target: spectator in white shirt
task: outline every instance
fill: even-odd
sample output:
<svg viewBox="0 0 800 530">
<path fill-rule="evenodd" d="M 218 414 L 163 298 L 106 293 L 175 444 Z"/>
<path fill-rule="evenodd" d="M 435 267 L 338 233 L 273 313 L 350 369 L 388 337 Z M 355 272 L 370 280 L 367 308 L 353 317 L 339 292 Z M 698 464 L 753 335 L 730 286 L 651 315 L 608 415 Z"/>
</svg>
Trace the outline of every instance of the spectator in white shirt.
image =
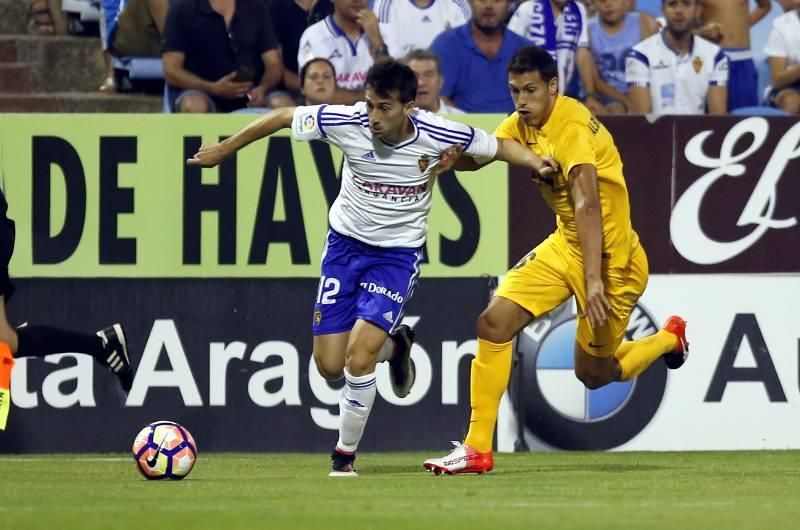
<svg viewBox="0 0 800 530">
<path fill-rule="evenodd" d="M 708 109 L 709 114 L 725 114 L 727 110 L 728 59 L 719 46 L 701 37 L 694 35 L 692 31 L 698 12 L 697 0 L 662 0 L 662 8 L 666 21 L 666 26 L 663 31 L 652 36 L 633 47 L 626 59 L 626 79 L 629 89 L 630 112 L 634 114 L 702 114 Z"/>
<path fill-rule="evenodd" d="M 440 94 L 444 81 L 441 72 L 439 57 L 435 53 L 421 49 L 415 49 L 404 57 L 403 62 L 408 65 L 416 75 L 418 84 L 415 100 L 415 106 L 436 114 L 460 114 L 464 112 L 447 104 Z"/>
<path fill-rule="evenodd" d="M 793 0 L 795 7 L 773 20 L 772 26 L 764 51 L 768 57 L 771 76 L 771 86 L 770 99 L 773 105 L 791 114 L 800 114 L 800 0 Z"/>
<path fill-rule="evenodd" d="M 387 45 L 389 53 L 392 57 L 401 58 L 415 49 L 428 49 L 435 38 L 444 31 L 467 23 L 471 18 L 471 11 L 467 0 L 376 0 L 373 9 L 377 15 L 380 23 L 380 31 Z"/>
<path fill-rule="evenodd" d="M 337 87 L 334 103 L 343 104 L 351 104 L 363 98 L 363 87 L 367 72 L 377 58 L 388 57 L 388 49 L 381 35 L 377 17 L 368 7 L 368 0 L 332 0 L 334 5 L 334 13 L 307 28 L 301 35 L 298 54 L 298 68 L 302 69 L 306 62 L 319 57 L 328 59 L 333 65 L 337 74 L 336 82 Z"/>
</svg>

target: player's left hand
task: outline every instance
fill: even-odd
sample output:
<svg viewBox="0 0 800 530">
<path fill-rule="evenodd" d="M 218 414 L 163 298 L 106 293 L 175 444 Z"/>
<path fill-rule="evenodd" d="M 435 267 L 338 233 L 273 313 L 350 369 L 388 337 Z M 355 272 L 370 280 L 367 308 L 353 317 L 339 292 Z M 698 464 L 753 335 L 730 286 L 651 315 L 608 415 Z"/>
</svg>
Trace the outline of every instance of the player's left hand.
<svg viewBox="0 0 800 530">
<path fill-rule="evenodd" d="M 213 167 L 219 164 L 222 160 L 228 156 L 227 148 L 220 143 L 214 144 L 202 145 L 197 153 L 191 159 L 187 159 L 186 163 L 190 166 Z"/>
<path fill-rule="evenodd" d="M 436 177 L 450 170 L 461 155 L 463 151 L 463 144 L 454 144 L 444 151 L 442 153 L 439 161 L 435 168 Z"/>
<path fill-rule="evenodd" d="M 589 280 L 586 286 L 586 306 L 584 311 L 580 317 L 588 318 L 592 328 L 596 329 L 604 325 L 607 319 L 607 311 L 610 310 L 610 305 L 604 294 L 604 287 L 601 280 Z"/>
</svg>

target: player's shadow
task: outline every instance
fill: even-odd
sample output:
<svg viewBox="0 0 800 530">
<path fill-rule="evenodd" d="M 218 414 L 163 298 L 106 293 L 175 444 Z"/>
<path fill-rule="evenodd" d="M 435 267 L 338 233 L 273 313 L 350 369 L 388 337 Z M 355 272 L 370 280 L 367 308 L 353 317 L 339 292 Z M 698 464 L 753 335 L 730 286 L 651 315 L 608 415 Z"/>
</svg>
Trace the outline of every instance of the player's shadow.
<svg viewBox="0 0 800 530">
<path fill-rule="evenodd" d="M 564 465 L 542 465 L 533 467 L 529 466 L 515 469 L 510 466 L 495 470 L 486 476 L 498 475 L 550 473 L 580 472 L 599 473 L 618 473 L 671 471 L 682 468 L 680 466 L 641 464 L 592 464 L 588 465 L 572 464 Z M 369 475 L 411 475 L 428 474 L 421 465 L 382 465 L 378 466 L 370 465 Z"/>
<path fill-rule="evenodd" d="M 384 475 L 398 475 L 427 474 L 421 463 L 418 465 L 392 465 L 370 466 L 369 474 Z"/>
<path fill-rule="evenodd" d="M 587 465 L 573 464 L 565 465 L 545 465 L 516 470 L 512 469 L 503 469 L 501 473 L 525 473 L 529 474 L 534 473 L 552 473 L 575 472 L 617 473 L 672 471 L 681 467 L 675 466 L 644 464 L 591 464 Z"/>
</svg>

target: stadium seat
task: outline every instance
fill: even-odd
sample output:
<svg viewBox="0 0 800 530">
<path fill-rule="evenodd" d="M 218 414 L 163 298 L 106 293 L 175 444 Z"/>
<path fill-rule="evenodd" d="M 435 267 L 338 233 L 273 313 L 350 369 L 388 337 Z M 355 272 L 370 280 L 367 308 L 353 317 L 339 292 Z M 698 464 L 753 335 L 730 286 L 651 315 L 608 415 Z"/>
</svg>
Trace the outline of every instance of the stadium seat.
<svg viewBox="0 0 800 530">
<path fill-rule="evenodd" d="M 89 0 L 62 0 L 61 9 L 66 13 L 71 14 L 76 17 L 82 22 L 98 22 L 100 17 L 99 2 L 93 2 Z"/>
<path fill-rule="evenodd" d="M 114 68 L 128 71 L 128 77 L 132 80 L 164 80 L 163 66 L 161 58 L 139 57 L 126 57 L 122 58 L 114 58 Z"/>
<path fill-rule="evenodd" d="M 118 87 L 121 92 L 131 92 L 129 91 L 152 93 L 161 93 L 164 78 L 163 67 L 161 58 L 143 57 L 114 57 L 113 62 Z"/>
<path fill-rule="evenodd" d="M 765 106 L 753 106 L 751 107 L 744 107 L 732 110 L 729 114 L 740 116 L 789 116 L 789 114 L 777 108 Z"/>
<path fill-rule="evenodd" d="M 244 107 L 246 108 L 239 109 L 231 112 L 231 113 L 242 114 L 262 114 L 267 112 L 271 110 L 271 108 L 265 107 Z"/>
</svg>

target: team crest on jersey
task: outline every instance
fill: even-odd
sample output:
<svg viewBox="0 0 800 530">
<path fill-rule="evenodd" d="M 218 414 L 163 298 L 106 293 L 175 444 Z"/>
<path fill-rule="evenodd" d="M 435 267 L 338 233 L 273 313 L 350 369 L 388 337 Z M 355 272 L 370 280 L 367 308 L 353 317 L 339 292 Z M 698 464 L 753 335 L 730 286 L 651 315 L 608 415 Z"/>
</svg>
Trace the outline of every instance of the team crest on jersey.
<svg viewBox="0 0 800 530">
<path fill-rule="evenodd" d="M 701 69 L 702 69 L 703 63 L 702 59 L 699 57 L 695 57 L 692 62 L 694 69 L 696 73 L 700 73 Z"/>
<path fill-rule="evenodd" d="M 319 326 L 321 322 L 322 316 L 321 310 L 317 309 L 314 312 L 314 322 L 316 326 Z"/>
<path fill-rule="evenodd" d="M 428 167 L 430 162 L 430 158 L 427 154 L 423 154 L 418 161 L 418 164 L 420 171 L 424 173 Z"/>
</svg>

